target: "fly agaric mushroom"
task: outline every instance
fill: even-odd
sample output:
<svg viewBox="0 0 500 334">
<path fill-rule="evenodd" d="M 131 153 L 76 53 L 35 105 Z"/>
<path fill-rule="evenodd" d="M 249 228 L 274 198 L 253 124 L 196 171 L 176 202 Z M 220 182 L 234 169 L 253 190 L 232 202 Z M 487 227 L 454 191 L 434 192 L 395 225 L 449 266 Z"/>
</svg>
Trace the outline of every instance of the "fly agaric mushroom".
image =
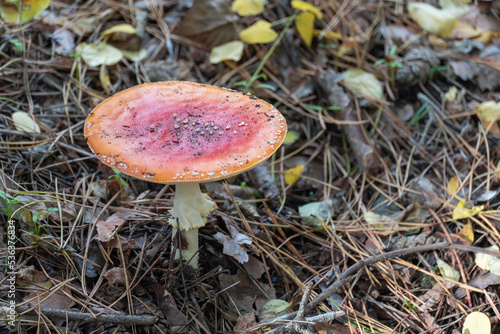
<svg viewBox="0 0 500 334">
<path fill-rule="evenodd" d="M 176 185 L 173 209 L 169 211 L 173 218 L 168 221 L 174 228 L 174 237 L 178 230 L 187 242 L 187 249 L 182 248 L 176 256 L 190 261 L 191 266 L 198 269 L 198 229 L 205 225 L 208 214 L 216 207 L 215 203 L 205 198 L 200 191 L 199 183 L 224 179 L 251 169 L 271 156 L 283 142 L 287 128 L 286 121 L 279 111 L 267 102 L 239 92 L 213 86 L 187 82 L 160 82 L 140 85 L 120 92 L 99 104 L 89 115 L 85 124 L 85 136 L 91 149 L 103 163 L 128 175 L 149 181 Z"/>
</svg>

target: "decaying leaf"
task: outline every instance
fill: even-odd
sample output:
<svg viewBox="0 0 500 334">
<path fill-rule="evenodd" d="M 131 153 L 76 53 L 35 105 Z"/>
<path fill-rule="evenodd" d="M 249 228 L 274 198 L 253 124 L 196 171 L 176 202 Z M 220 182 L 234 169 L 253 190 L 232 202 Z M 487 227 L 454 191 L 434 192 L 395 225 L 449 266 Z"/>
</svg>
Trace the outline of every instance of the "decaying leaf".
<svg viewBox="0 0 500 334">
<path fill-rule="evenodd" d="M 48 8 L 50 4 L 50 0 L 32 0 L 14 1 L 2 0 L 0 3 L 0 15 L 4 21 L 10 23 L 14 23 L 21 24 L 29 21 L 39 16 L 44 10 Z"/>
<path fill-rule="evenodd" d="M 481 312 L 471 312 L 466 318 L 463 327 L 462 334 L 491 334 L 491 324 L 490 320 L 487 315 Z"/>
<path fill-rule="evenodd" d="M 490 272 L 486 272 L 488 273 L 483 273 L 476 276 L 471 280 L 468 283 L 469 286 L 475 287 L 482 290 L 485 289 L 490 286 L 500 284 L 500 276 L 498 276 Z M 458 288 L 455 293 L 454 296 L 459 299 L 464 297 L 466 296 L 466 292 L 465 288 Z"/>
<path fill-rule="evenodd" d="M 290 307 L 290 303 L 286 301 L 277 299 L 274 299 L 269 301 L 263 306 L 259 316 L 260 319 L 275 318 L 275 317 L 283 315 L 288 308 Z"/>
<path fill-rule="evenodd" d="M 41 131 L 40 127 L 39 126 L 28 113 L 21 111 L 17 111 L 12 114 L 12 119 L 16 130 L 21 131 L 28 133 L 40 133 Z"/>
<path fill-rule="evenodd" d="M 246 263 L 249 259 L 247 251 L 242 245 L 247 244 L 251 244 L 252 242 L 250 238 L 243 234 L 238 232 L 236 228 L 232 225 L 226 224 L 230 234 L 230 237 L 221 232 L 217 232 L 213 237 L 221 244 L 223 245 L 223 253 L 233 257 L 241 263 Z"/>
<path fill-rule="evenodd" d="M 484 253 L 476 253 L 475 258 L 475 262 L 477 266 L 483 270 L 487 271 L 490 270 L 489 266 L 490 260 L 495 259 L 495 257 L 491 255 Z M 486 249 L 495 251 L 499 252 L 499 246 L 495 245 L 494 245 L 487 248 Z"/>
<path fill-rule="evenodd" d="M 494 133 L 499 133 L 499 128 L 497 122 L 500 118 L 500 103 L 493 101 L 487 101 L 481 103 L 476 109 L 476 113 L 481 121 L 483 128 L 488 129 Z"/>
<path fill-rule="evenodd" d="M 231 10 L 241 16 L 251 16 L 261 14 L 264 10 L 267 0 L 234 0 L 231 7 Z"/>
<path fill-rule="evenodd" d="M 445 278 L 458 282 L 460 278 L 460 273 L 455 269 L 441 259 L 437 259 L 437 265 L 440 271 L 441 275 Z"/>
<path fill-rule="evenodd" d="M 274 289 L 267 285 L 250 279 L 243 271 L 239 270 L 236 275 L 220 274 L 219 276 L 220 286 L 236 306 L 240 314 L 256 311 L 259 312 L 268 300 L 276 298 Z"/>
<path fill-rule="evenodd" d="M 97 236 L 96 239 L 102 242 L 107 242 L 114 238 L 114 234 L 115 230 L 125 223 L 125 218 L 124 214 L 117 212 L 110 216 L 105 221 L 101 220 L 96 223 Z"/>
<path fill-rule="evenodd" d="M 344 82 L 348 88 L 352 90 L 357 94 L 363 97 L 367 97 L 376 101 L 383 101 L 383 86 L 381 82 L 371 73 L 364 71 L 360 69 L 349 69 L 343 73 L 344 78 Z"/>
<path fill-rule="evenodd" d="M 234 23 L 241 18 L 231 11 L 231 6 L 232 0 L 196 0 L 188 11 L 182 23 L 178 28 L 174 30 L 174 33 L 193 40 L 205 46 L 210 51 L 214 46 L 223 44 L 238 39 L 238 35 Z"/>
<path fill-rule="evenodd" d="M 232 60 L 236 61 L 236 62 L 240 60 L 243 54 L 244 47 L 244 43 L 240 41 L 233 41 L 214 47 L 211 51 L 209 60 L 212 64 L 216 64 L 221 62 L 225 60 Z"/>
<path fill-rule="evenodd" d="M 439 9 L 427 3 L 422 3 L 408 2 L 408 11 L 411 18 L 423 29 L 442 37 L 447 37 L 453 29 L 457 23 L 456 17 L 445 10 Z"/>
<path fill-rule="evenodd" d="M 249 27 L 243 30 L 239 34 L 241 40 L 249 44 L 269 43 L 273 41 L 277 38 L 278 34 L 271 28 L 271 23 L 263 20 L 260 20 L 255 23 Z"/>
<path fill-rule="evenodd" d="M 322 223 L 317 219 L 319 219 L 324 223 L 334 214 L 333 201 L 330 199 L 318 202 L 313 202 L 303 205 L 298 208 L 299 213 L 306 224 L 313 226 L 322 226 Z"/>
</svg>

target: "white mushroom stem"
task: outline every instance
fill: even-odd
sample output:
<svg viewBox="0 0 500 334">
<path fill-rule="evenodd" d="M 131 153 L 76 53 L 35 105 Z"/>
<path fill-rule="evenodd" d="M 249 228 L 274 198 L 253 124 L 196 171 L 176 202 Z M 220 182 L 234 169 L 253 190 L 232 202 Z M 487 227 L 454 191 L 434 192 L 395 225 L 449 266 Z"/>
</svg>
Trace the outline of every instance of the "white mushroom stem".
<svg viewBox="0 0 500 334">
<path fill-rule="evenodd" d="M 181 258 L 187 261 L 194 268 L 198 268 L 198 229 L 204 226 L 206 222 L 208 214 L 214 210 L 216 206 L 215 203 L 205 198 L 201 192 L 198 183 L 181 183 L 176 185 L 173 209 L 169 211 L 173 217 L 168 221 L 174 228 L 172 239 L 175 239 L 178 230 L 187 243 L 187 245 L 182 245 L 176 250 L 175 259 Z"/>
</svg>

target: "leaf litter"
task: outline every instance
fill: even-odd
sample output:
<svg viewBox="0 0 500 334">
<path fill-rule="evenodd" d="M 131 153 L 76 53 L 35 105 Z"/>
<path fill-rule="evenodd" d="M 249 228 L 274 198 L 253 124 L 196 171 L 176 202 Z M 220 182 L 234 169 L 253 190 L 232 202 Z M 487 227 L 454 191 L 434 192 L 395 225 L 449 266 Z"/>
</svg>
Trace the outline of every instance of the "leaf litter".
<svg viewBox="0 0 500 334">
<path fill-rule="evenodd" d="M 500 32 L 495 5 L 490 1 L 397 2 L 305 1 L 280 2 L 223 0 L 108 2 L 53 2 L 24 0 L 22 7 L 3 0 L 0 13 L 4 21 L 0 57 L 3 84 L 0 93 L 2 110 L 0 166 L 1 261 L 8 261 L 8 220 L 15 222 L 15 267 L 0 274 L 3 283 L 14 274 L 19 327 L 27 331 L 108 332 L 196 333 L 241 331 L 252 332 L 329 332 L 482 333 L 498 327 L 500 218 L 498 197 L 500 156 L 498 141 Z M 219 206 L 200 233 L 200 271 L 174 260 L 168 211 L 172 208 L 173 188 L 122 176 L 98 163 L 82 136 L 85 116 L 109 95 L 144 82 L 186 80 L 233 88 L 269 101 L 285 115 L 290 131 L 286 143 L 267 163 L 226 182 L 203 185 L 203 189 Z M 2 287 L 0 305 L 3 311 L 9 302 L 8 291 Z M 95 322 L 83 322 L 79 315 L 96 315 Z"/>
</svg>

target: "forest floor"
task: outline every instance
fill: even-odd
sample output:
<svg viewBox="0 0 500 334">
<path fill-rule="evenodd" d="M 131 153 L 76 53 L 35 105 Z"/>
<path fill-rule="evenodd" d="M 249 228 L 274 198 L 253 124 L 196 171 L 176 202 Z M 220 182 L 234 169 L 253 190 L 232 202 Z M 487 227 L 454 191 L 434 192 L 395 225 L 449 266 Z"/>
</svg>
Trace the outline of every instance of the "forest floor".
<svg viewBox="0 0 500 334">
<path fill-rule="evenodd" d="M 20 24 L 0 21 L 0 264 L 2 333 L 405 333 L 497 333 L 499 329 L 500 161 L 499 127 L 500 113 L 500 25 L 498 0 L 449 5 L 449 1 L 429 1 L 408 6 L 401 1 L 267 1 L 194 0 L 84 1 L 53 0 L 45 10 Z M 176 187 L 136 179 L 102 164 L 89 148 L 84 137 L 85 119 L 100 102 L 120 91 L 143 83 L 175 80 L 196 82 L 243 91 L 273 104 L 285 117 L 289 130 L 283 145 L 263 165 L 228 180 L 202 184 L 202 191 L 218 204 L 200 231 L 199 270 L 175 259 L 172 249 L 172 228 L 168 223 Z M 12 4 L 2 0 L 1 16 L 8 22 L 7 10 Z M 48 4 L 48 0 L 32 1 L 32 7 Z M 236 42 L 221 50 L 215 48 L 228 42 Z"/>
</svg>

